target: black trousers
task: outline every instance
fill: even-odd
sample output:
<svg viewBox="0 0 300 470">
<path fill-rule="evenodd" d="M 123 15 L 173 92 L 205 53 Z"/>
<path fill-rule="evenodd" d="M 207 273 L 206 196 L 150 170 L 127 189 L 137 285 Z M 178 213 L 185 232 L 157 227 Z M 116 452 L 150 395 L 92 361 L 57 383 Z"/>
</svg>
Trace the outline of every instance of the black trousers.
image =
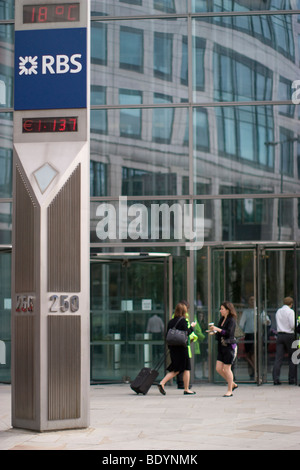
<svg viewBox="0 0 300 470">
<path fill-rule="evenodd" d="M 289 360 L 289 383 L 295 383 L 296 373 L 296 365 L 293 364 L 292 360 L 292 355 L 294 351 L 292 347 L 293 342 L 295 339 L 295 335 L 286 333 L 278 333 L 276 345 L 276 353 L 274 366 L 273 371 L 273 379 L 274 383 L 279 382 L 280 378 L 280 373 L 281 367 L 285 354 L 288 354 Z"/>
</svg>

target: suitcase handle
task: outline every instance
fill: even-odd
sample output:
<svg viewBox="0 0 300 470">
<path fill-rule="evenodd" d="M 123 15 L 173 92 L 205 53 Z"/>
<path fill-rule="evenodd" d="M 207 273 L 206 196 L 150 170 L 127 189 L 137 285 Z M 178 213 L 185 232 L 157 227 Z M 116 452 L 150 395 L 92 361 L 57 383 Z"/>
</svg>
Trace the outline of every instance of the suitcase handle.
<svg viewBox="0 0 300 470">
<path fill-rule="evenodd" d="M 164 353 L 162 358 L 160 358 L 157 364 L 153 369 L 159 371 L 159 370 L 164 363 L 166 358 L 167 353 Z"/>
</svg>

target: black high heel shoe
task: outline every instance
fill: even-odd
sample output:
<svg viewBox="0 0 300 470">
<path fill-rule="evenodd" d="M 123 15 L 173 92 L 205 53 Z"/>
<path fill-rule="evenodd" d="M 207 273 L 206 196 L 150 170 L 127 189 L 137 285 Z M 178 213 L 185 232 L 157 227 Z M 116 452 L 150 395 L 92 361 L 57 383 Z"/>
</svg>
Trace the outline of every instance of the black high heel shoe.
<svg viewBox="0 0 300 470">
<path fill-rule="evenodd" d="M 160 392 L 162 395 L 166 395 L 166 391 L 165 391 L 163 386 L 160 384 L 158 384 L 158 388 Z"/>
</svg>

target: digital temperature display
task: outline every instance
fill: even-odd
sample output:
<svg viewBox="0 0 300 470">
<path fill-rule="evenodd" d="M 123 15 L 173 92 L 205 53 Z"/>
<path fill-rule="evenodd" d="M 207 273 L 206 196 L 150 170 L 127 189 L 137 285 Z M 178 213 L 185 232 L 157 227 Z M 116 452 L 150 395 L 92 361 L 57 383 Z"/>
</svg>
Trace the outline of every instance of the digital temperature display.
<svg viewBox="0 0 300 470">
<path fill-rule="evenodd" d="M 78 132 L 78 117 L 48 117 L 46 118 L 24 118 L 22 122 L 22 130 L 23 134 L 40 133 L 55 133 Z"/>
<path fill-rule="evenodd" d="M 26 24 L 57 23 L 62 22 L 78 22 L 80 19 L 80 3 L 58 3 L 56 4 L 25 5 L 24 4 L 23 11 L 23 23 Z"/>
</svg>

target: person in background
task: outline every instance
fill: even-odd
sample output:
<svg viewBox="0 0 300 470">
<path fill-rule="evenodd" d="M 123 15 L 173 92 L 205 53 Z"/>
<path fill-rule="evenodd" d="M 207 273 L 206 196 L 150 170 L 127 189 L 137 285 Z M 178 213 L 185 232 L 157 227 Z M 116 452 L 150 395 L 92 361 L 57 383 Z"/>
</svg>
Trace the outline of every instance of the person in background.
<svg viewBox="0 0 300 470">
<path fill-rule="evenodd" d="M 187 344 L 189 357 L 191 360 L 192 356 L 191 344 L 192 342 L 196 343 L 198 339 L 198 337 L 195 333 L 195 331 L 192 331 L 190 335 L 188 337 L 188 342 Z M 179 302 L 187 307 L 186 319 L 188 326 L 189 329 L 190 327 L 190 318 L 189 313 L 190 305 L 188 301 L 184 300 L 183 300 Z M 184 385 L 183 374 L 182 372 L 177 375 L 176 380 L 177 378 L 177 388 L 180 389 L 184 389 Z M 191 384 L 190 387 L 191 389 Z"/>
<path fill-rule="evenodd" d="M 284 305 L 276 311 L 276 315 L 277 333 L 275 361 L 273 371 L 273 379 L 274 385 L 281 385 L 280 378 L 280 372 L 282 363 L 285 353 L 287 353 L 289 357 L 289 384 L 295 384 L 296 368 L 292 361 L 292 355 L 293 353 L 292 344 L 295 338 L 295 313 L 292 308 L 294 302 L 292 297 L 286 297 L 284 300 Z"/>
<path fill-rule="evenodd" d="M 216 333 L 216 338 L 218 342 L 218 352 L 216 366 L 216 370 L 226 381 L 228 385 L 228 390 L 224 397 L 233 397 L 233 392 L 238 386 L 234 381 L 232 370 L 231 368 L 236 356 L 237 348 L 236 340 L 234 336 L 236 326 L 237 316 L 235 309 L 232 303 L 225 301 L 221 304 L 220 312 L 221 316 L 218 326 L 210 325 L 210 331 Z"/>
<path fill-rule="evenodd" d="M 254 352 L 254 305 L 255 301 L 254 296 L 250 296 L 248 302 L 248 308 L 243 311 L 241 319 L 239 325 L 245 333 L 245 357 L 248 364 L 248 368 L 250 379 L 254 378 L 255 365 Z"/>
</svg>

